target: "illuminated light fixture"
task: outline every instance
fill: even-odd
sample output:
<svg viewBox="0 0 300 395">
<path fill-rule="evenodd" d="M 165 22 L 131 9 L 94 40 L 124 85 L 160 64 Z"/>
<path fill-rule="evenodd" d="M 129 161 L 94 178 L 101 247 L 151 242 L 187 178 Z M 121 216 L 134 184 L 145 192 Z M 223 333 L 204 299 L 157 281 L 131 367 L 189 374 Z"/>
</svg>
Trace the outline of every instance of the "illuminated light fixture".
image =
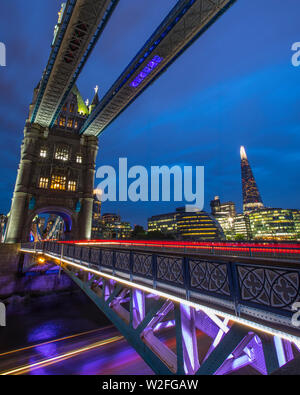
<svg viewBox="0 0 300 395">
<path fill-rule="evenodd" d="M 134 88 L 138 87 L 151 72 L 162 62 L 163 58 L 159 57 L 161 56 L 156 55 L 138 75 L 130 84 L 130 86 Z"/>
<path fill-rule="evenodd" d="M 44 264 L 45 263 L 45 259 L 41 257 L 41 258 L 38 259 L 38 263 L 40 264 Z"/>
</svg>

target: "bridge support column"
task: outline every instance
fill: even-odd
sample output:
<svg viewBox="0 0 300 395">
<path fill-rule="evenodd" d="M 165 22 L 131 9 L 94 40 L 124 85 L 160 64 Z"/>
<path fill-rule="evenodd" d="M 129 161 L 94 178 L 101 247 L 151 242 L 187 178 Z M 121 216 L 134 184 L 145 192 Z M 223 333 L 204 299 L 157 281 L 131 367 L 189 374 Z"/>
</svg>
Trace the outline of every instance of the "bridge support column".
<svg viewBox="0 0 300 395">
<path fill-rule="evenodd" d="M 84 198 L 82 202 L 82 208 L 79 219 L 78 234 L 78 238 L 81 240 L 90 240 L 91 238 L 92 215 L 93 207 L 93 198 Z"/>
<path fill-rule="evenodd" d="M 263 350 L 264 354 L 267 373 L 268 374 L 270 374 L 280 368 L 279 364 L 277 351 L 275 343 L 274 338 L 268 335 L 264 334 L 260 336 L 262 343 Z"/>
<path fill-rule="evenodd" d="M 178 366 L 178 372 L 180 371 L 187 374 L 194 374 L 200 368 L 199 360 L 197 342 L 196 332 L 195 317 L 195 309 L 182 304 L 179 306 L 175 306 L 176 328 L 177 350 Z"/>
<path fill-rule="evenodd" d="M 40 133 L 40 128 L 34 125 L 30 127 L 26 127 L 24 131 L 24 138 L 21 149 L 21 160 L 19 166 L 11 208 L 7 228 L 6 238 L 5 243 L 15 243 L 23 241 L 27 241 L 23 232 L 28 210 L 28 206 L 30 197 L 29 192 L 30 184 L 32 181 L 31 176 L 33 164 L 36 160 L 36 146 Z"/>
<path fill-rule="evenodd" d="M 145 316 L 145 295 L 143 291 L 133 289 L 132 292 L 132 302 L 133 306 L 132 307 L 133 311 L 132 316 L 132 324 L 134 329 L 136 329 L 140 323 L 144 320 Z"/>
<path fill-rule="evenodd" d="M 93 211 L 93 206 L 94 184 L 95 175 L 96 159 L 98 151 L 98 138 L 94 136 L 88 136 L 84 138 L 84 143 L 87 147 L 87 155 L 86 159 L 87 163 L 86 167 L 84 183 L 84 192 L 82 201 L 81 205 L 82 205 L 81 211 L 79 216 L 78 231 L 78 235 L 79 239 L 86 240 L 90 240 L 91 238 L 92 217 Z"/>
</svg>

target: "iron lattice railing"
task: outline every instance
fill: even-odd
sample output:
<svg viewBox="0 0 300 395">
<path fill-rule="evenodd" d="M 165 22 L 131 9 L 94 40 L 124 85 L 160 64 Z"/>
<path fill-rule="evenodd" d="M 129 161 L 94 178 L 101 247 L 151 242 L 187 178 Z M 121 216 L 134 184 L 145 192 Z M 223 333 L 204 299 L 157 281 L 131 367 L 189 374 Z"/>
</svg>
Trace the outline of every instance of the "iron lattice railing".
<svg viewBox="0 0 300 395">
<path fill-rule="evenodd" d="M 42 253 L 47 253 L 55 257 L 69 261 L 97 271 L 101 273 L 106 273 L 131 282 L 135 284 L 144 286 L 197 303 L 231 312 L 242 317 L 250 317 L 258 323 L 268 321 L 284 327 L 297 334 L 300 330 L 292 325 L 293 307 L 295 303 L 300 302 L 300 264 L 292 264 L 273 262 L 264 263 L 239 261 L 235 259 L 219 260 L 215 257 L 204 259 L 194 254 L 182 253 L 174 253 L 128 249 L 83 246 L 51 242 L 39 242 L 22 244 L 22 250 L 31 250 Z"/>
</svg>

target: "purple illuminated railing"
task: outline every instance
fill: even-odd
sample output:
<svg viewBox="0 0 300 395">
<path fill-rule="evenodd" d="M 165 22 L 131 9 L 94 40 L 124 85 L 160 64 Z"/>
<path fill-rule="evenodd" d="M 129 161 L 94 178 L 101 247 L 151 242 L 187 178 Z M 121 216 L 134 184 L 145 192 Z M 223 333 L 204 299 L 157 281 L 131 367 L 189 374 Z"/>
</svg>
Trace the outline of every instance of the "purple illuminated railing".
<svg viewBox="0 0 300 395">
<path fill-rule="evenodd" d="M 247 317 L 253 313 L 256 317 L 259 310 L 259 318 L 255 317 L 255 321 L 261 322 L 272 321 L 276 315 L 281 318 L 277 321 L 292 332 L 299 330 L 292 326 L 293 304 L 300 302 L 300 264 L 272 262 L 265 263 L 256 261 L 252 263 L 251 258 L 245 258 L 218 257 L 204 258 L 190 252 L 164 252 L 118 248 L 93 247 L 59 243 L 46 242 L 34 244 L 30 243 L 22 245 L 22 249 L 33 250 L 49 254 L 103 273 L 107 273 L 128 281 L 155 289 L 162 292 L 222 310 L 231 310 L 232 314 Z"/>
</svg>

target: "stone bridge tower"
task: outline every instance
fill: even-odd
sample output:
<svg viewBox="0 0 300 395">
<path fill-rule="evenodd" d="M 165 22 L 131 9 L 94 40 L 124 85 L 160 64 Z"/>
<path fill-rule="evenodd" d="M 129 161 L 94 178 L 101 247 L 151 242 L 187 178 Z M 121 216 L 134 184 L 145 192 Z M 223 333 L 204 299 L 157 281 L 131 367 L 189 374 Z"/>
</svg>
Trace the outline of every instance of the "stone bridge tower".
<svg viewBox="0 0 300 395">
<path fill-rule="evenodd" d="M 49 130 L 35 124 L 31 124 L 29 120 L 36 100 L 39 86 L 35 89 L 33 102 L 30 108 L 30 113 L 24 129 L 24 138 L 21 148 L 21 157 L 8 222 L 5 242 L 12 243 L 28 241 L 32 222 L 36 215 L 44 213 L 61 215 L 65 222 L 65 227 L 70 239 L 91 239 L 91 230 L 95 168 L 95 164 L 98 148 L 98 138 L 91 136 L 79 136 L 80 128 L 92 109 L 85 104 L 77 88 L 74 87 L 57 119 L 55 126 Z M 92 105 L 99 103 L 97 89 Z"/>
</svg>

